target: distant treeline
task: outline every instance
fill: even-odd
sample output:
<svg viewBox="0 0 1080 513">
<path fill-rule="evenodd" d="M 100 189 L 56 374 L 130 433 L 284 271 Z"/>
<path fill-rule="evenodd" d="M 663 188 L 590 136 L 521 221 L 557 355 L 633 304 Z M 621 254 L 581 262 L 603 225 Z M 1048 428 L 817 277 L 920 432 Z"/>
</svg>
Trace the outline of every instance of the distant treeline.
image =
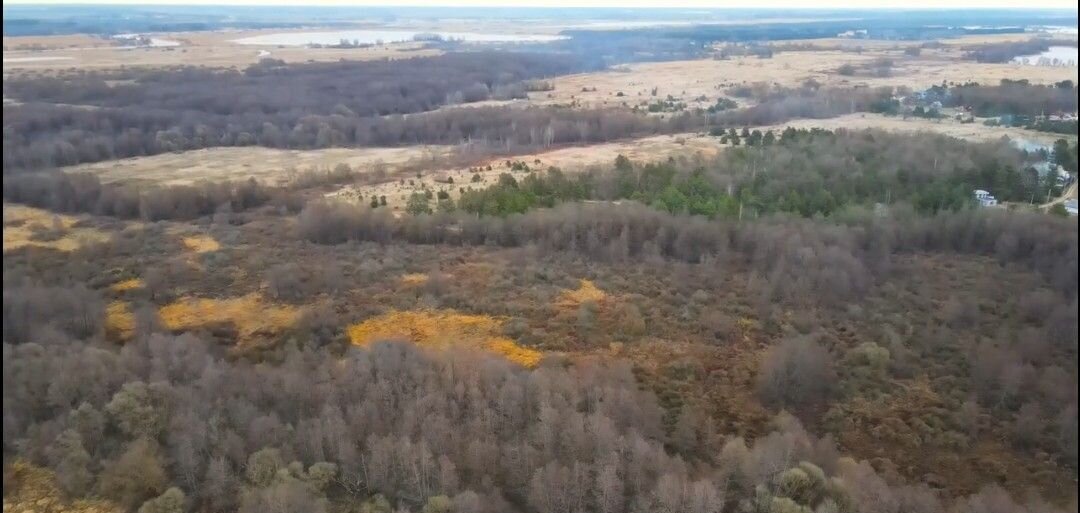
<svg viewBox="0 0 1080 513">
<path fill-rule="evenodd" d="M 929 16 L 921 16 L 917 13 L 907 13 L 903 16 L 882 17 L 880 13 L 864 11 L 854 13 L 850 12 L 836 14 L 847 19 L 810 21 L 790 23 L 775 23 L 764 20 L 760 23 L 732 24 L 708 24 L 613 30 L 593 30 L 581 29 L 562 31 L 569 39 L 552 43 L 548 47 L 584 56 L 592 56 L 605 64 L 634 61 L 650 61 L 696 57 L 710 52 L 714 42 L 760 42 L 833 38 L 839 34 L 859 32 L 861 38 L 907 40 L 944 38 L 973 34 L 989 34 L 1022 32 L 1024 28 L 1017 26 L 990 28 L 962 28 L 973 23 L 956 23 L 949 27 L 944 20 L 954 13 L 939 13 Z M 534 44 L 533 49 L 542 50 L 542 46 Z"/>
<path fill-rule="evenodd" d="M 324 147 L 335 146 L 412 144 L 425 141 L 456 143 L 494 133 L 513 141 L 534 134 L 538 142 L 542 131 L 560 132 L 559 122 L 535 126 L 536 111 L 515 115 L 511 110 L 445 113 L 434 111 L 449 104 L 524 97 L 530 80 L 580 69 L 567 57 L 530 54 L 473 53 L 391 61 L 309 64 L 285 66 L 279 61 L 265 61 L 242 72 L 189 68 L 161 71 L 135 71 L 51 77 L 27 77 L 5 81 L 5 95 L 26 103 L 4 106 L 4 170 L 38 168 L 214 146 Z M 561 112 L 544 115 L 546 121 L 561 120 L 579 127 L 598 115 Z M 611 125 L 625 124 L 626 116 L 613 116 Z M 426 111 L 424 116 L 405 116 Z"/>
<path fill-rule="evenodd" d="M 130 33 L 207 31 L 227 28 L 236 29 L 299 28 L 312 26 L 309 10 L 299 11 L 277 6 L 273 8 L 144 5 L 70 4 L 59 7 L 30 4 L 9 5 L 3 8 L 3 33 L 6 37 L 78 34 L 107 35 Z M 339 18 L 327 17 L 318 24 L 323 27 L 346 26 Z"/>
<path fill-rule="evenodd" d="M 390 146 L 424 144 L 468 144 L 501 152 L 510 152 L 553 144 L 586 143 L 665 132 L 694 130 L 704 121 L 685 116 L 664 119 L 642 116 L 619 110 L 577 110 L 549 108 L 488 107 L 445 109 L 420 114 L 362 117 L 340 115 L 308 116 L 298 120 L 286 115 L 193 115 L 177 118 L 174 113 L 151 109 L 130 108 L 93 110 L 51 105 L 38 104 L 4 108 L 5 126 L 4 172 L 62 166 L 120 158 L 222 146 L 261 146 L 275 148 L 321 148 L 349 146 Z"/>
<path fill-rule="evenodd" d="M 6 79 L 4 85 L 5 95 L 27 103 L 43 102 L 111 108 L 134 108 L 153 109 L 188 116 L 200 114 L 225 116 L 260 115 L 282 115 L 297 119 L 309 115 L 372 116 L 423 112 L 448 104 L 523 97 L 525 90 L 522 81 L 580 71 L 574 59 L 556 55 L 477 52 L 394 60 L 317 63 L 286 65 L 281 60 L 266 59 L 241 71 L 190 66 L 166 70 L 136 70 L 65 75 L 61 77 L 23 77 Z"/>
<path fill-rule="evenodd" d="M 35 206 L 57 212 L 77 212 L 148 221 L 173 220 L 189 220 L 220 213 L 238 212 L 272 203 L 298 211 L 301 205 L 298 198 L 285 190 L 267 187 L 252 180 L 241 182 L 204 183 L 163 187 L 141 187 L 133 185 L 102 184 L 95 174 L 50 172 L 15 175 L 5 178 L 3 186 L 4 200 Z"/>
</svg>

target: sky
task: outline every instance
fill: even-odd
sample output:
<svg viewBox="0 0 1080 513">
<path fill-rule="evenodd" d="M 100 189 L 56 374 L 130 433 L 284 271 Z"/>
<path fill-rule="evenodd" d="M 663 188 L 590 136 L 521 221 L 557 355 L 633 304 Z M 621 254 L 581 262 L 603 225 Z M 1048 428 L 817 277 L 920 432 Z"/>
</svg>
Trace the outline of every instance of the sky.
<svg viewBox="0 0 1080 513">
<path fill-rule="evenodd" d="M 1038 8 L 1077 9 L 1076 0 L 908 0 L 903 2 L 874 0 L 656 0 L 317 0 L 313 1 L 293 0 L 17 0 L 11 1 L 5 0 L 3 4 L 117 4 L 150 5 L 312 5 L 353 6 L 459 6 L 482 7 L 598 7 L 621 8 L 793 8 L 883 8 L 928 9 L 945 8 L 950 9 L 973 8 L 1014 8 L 1023 9 Z"/>
</svg>

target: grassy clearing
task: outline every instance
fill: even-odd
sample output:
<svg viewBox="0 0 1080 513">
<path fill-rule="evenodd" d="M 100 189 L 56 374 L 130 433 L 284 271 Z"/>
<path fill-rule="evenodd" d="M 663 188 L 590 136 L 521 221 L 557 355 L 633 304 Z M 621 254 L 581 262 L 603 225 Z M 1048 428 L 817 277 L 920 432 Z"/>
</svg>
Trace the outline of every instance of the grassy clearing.
<svg viewBox="0 0 1080 513">
<path fill-rule="evenodd" d="M 205 253 L 219 250 L 221 246 L 213 237 L 205 235 L 199 235 L 197 236 L 189 236 L 183 237 L 182 242 L 187 249 L 196 253 Z"/>
<path fill-rule="evenodd" d="M 762 130 L 782 131 L 787 127 L 802 129 L 820 128 L 828 130 L 846 129 L 851 130 L 878 129 L 898 133 L 910 133 L 933 132 L 960 139 L 977 142 L 999 141 L 1003 136 L 1051 145 L 1058 139 L 1066 139 L 1074 142 L 1077 136 L 1034 131 L 1022 128 L 995 126 L 986 126 L 981 118 L 974 123 L 964 123 L 948 118 L 933 120 L 921 118 L 907 118 L 868 113 L 856 113 L 829 119 L 807 119 L 793 120 L 775 125 L 758 127 Z"/>
<path fill-rule="evenodd" d="M 79 500 L 72 502 L 66 500 L 63 493 L 56 483 L 56 477 L 53 472 L 22 460 L 16 460 L 4 469 L 4 489 L 3 512 L 23 513 L 121 513 L 124 509 L 107 501 L 95 500 Z"/>
<path fill-rule="evenodd" d="M 224 31 L 159 33 L 154 36 L 180 43 L 180 47 L 151 47 L 132 49 L 123 49 L 113 46 L 105 39 L 77 35 L 4 37 L 5 59 L 3 66 L 5 74 L 29 72 L 61 72 L 72 68 L 85 69 L 107 69 L 139 67 L 152 68 L 196 64 L 204 66 L 241 69 L 258 62 L 261 58 L 270 57 L 293 63 L 317 61 L 330 62 L 342 60 L 360 61 L 407 58 L 438 55 L 441 50 L 424 48 L 421 43 L 408 42 L 377 45 L 372 47 L 347 49 L 295 47 L 258 47 L 236 44 L 232 40 L 273 32 L 289 32 L 282 30 L 226 30 Z M 7 58 L 68 56 L 66 60 L 14 61 Z M 33 45 L 41 45 L 43 49 L 29 50 Z"/>
<path fill-rule="evenodd" d="M 159 315 L 165 327 L 173 331 L 186 331 L 225 325 L 230 325 L 235 328 L 237 340 L 242 344 L 262 336 L 268 336 L 280 333 L 294 325 L 300 314 L 300 309 L 292 306 L 275 304 L 267 301 L 259 294 L 253 293 L 244 296 L 228 299 L 194 298 L 184 297 L 159 309 Z"/>
<path fill-rule="evenodd" d="M 141 278 L 132 278 L 112 284 L 109 288 L 112 292 L 119 293 L 123 293 L 143 288 L 145 284 Z"/>
<path fill-rule="evenodd" d="M 564 291 L 558 298 L 555 303 L 558 307 L 567 309 L 579 307 L 582 303 L 591 302 L 599 305 L 609 297 L 607 293 L 598 288 L 591 280 L 582 279 L 577 289 Z"/>
<path fill-rule="evenodd" d="M 56 214 L 41 209 L 5 203 L 3 207 L 3 251 L 6 252 L 29 246 L 45 248 L 66 252 L 71 252 L 89 244 L 108 240 L 110 234 L 93 228 L 77 226 L 80 220 L 76 217 Z"/>
<path fill-rule="evenodd" d="M 445 191 L 455 201 L 460 198 L 462 189 L 481 189 L 496 184 L 501 174 L 510 173 L 520 180 L 527 173 L 512 170 L 506 162 L 523 162 L 533 171 L 544 172 L 551 166 L 568 173 L 584 172 L 593 167 L 610 167 L 619 154 L 638 162 L 663 162 L 670 158 L 685 159 L 708 158 L 714 156 L 724 149 L 718 138 L 695 133 L 668 134 L 582 146 L 570 146 L 515 155 L 481 158 L 463 167 L 458 165 L 450 166 L 431 163 L 421 175 L 396 175 L 397 179 L 365 184 L 350 184 L 327 194 L 328 197 L 369 203 L 372 197 L 385 197 L 388 207 L 400 213 L 413 193 L 428 191 Z M 413 161 L 419 166 L 425 161 Z M 315 150 L 323 153 L 331 150 Z"/>
<path fill-rule="evenodd" d="M 433 166 L 451 155 L 452 147 L 431 145 L 394 148 L 331 148 L 312 150 L 294 150 L 254 147 L 219 147 L 83 164 L 65 168 L 70 172 L 87 172 L 95 174 L 105 183 L 139 183 L 159 185 L 190 185 L 203 180 L 216 181 L 237 181 L 252 178 L 264 183 L 282 185 L 293 181 L 298 175 L 298 170 L 306 171 L 312 169 L 329 170 L 339 164 L 347 164 L 356 171 L 376 173 L 380 169 L 387 173 L 393 173 L 407 167 L 424 167 Z"/>
<path fill-rule="evenodd" d="M 451 310 L 424 311 L 392 311 L 349 327 L 346 331 L 353 345 L 364 346 L 383 340 L 406 339 L 422 347 L 445 350 L 457 347 L 470 347 L 498 354 L 513 362 L 526 367 L 534 367 L 543 356 L 540 352 L 520 346 L 512 340 L 501 335 L 502 321 L 492 316 L 464 314 Z"/>
<path fill-rule="evenodd" d="M 407 286 L 417 286 L 425 284 L 429 278 L 427 274 L 423 273 L 410 273 L 402 276 L 401 279 L 402 283 Z"/>
<path fill-rule="evenodd" d="M 630 64 L 603 71 L 552 77 L 553 90 L 532 92 L 528 101 L 535 104 L 586 107 L 632 107 L 669 97 L 692 107 L 705 107 L 726 96 L 728 87 L 759 82 L 797 88 L 809 79 L 824 85 L 840 87 L 867 86 L 903 86 L 920 89 L 946 82 L 998 83 L 1003 78 L 1026 79 L 1034 83 L 1045 84 L 1077 79 L 1077 67 L 1027 66 L 1009 63 L 989 64 L 962 60 L 962 51 L 955 47 L 925 51 L 917 58 L 907 57 L 893 41 L 884 46 L 858 41 L 865 49 L 861 52 L 827 50 L 778 53 L 768 60 L 750 56 L 723 59 L 703 59 Z M 893 59 L 894 65 L 888 74 L 852 77 L 837 73 L 837 69 L 846 64 L 862 67 L 882 58 Z M 812 44 L 829 45 L 828 41 L 817 40 Z"/>
<path fill-rule="evenodd" d="M 113 301 L 106 308 L 106 319 L 105 323 L 106 337 L 112 340 L 120 342 L 125 342 L 131 339 L 134 335 L 135 323 L 134 315 L 131 309 L 130 303 L 125 301 Z"/>
</svg>

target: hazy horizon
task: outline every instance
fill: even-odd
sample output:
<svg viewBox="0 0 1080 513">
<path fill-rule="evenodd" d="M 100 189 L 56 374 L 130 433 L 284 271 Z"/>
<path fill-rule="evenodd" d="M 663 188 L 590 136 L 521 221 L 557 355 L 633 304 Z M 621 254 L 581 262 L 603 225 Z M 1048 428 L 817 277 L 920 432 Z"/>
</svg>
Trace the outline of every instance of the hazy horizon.
<svg viewBox="0 0 1080 513">
<path fill-rule="evenodd" d="M 1037 10 L 1046 9 L 1077 11 L 1076 3 L 1066 0 L 1042 0 L 1021 6 L 1009 0 L 959 0 L 944 6 L 939 2 L 928 0 L 916 0 L 899 7 L 892 3 L 870 0 L 823 0 L 809 7 L 803 2 L 788 0 L 729 0 L 720 4 L 707 0 L 685 0 L 665 2 L 651 0 L 626 2 L 595 0 L 591 1 L 563 0 L 529 1 L 509 3 L 505 0 L 457 0 L 441 1 L 405 0 L 389 3 L 384 0 L 319 0 L 312 2 L 299 2 L 295 0 L 228 0 L 223 2 L 211 0 L 158 0 L 154 1 L 130 0 L 55 0 L 14 0 L 4 2 L 5 7 L 9 5 L 32 5 L 53 6 L 76 5 L 183 6 L 214 5 L 219 6 L 307 6 L 330 7 L 466 7 L 519 8 L 593 8 L 644 9 L 659 9 L 664 10 L 689 8 L 714 10 L 737 9 L 791 9 L 799 11 L 842 9 L 867 10 L 936 10 L 981 9 Z"/>
</svg>

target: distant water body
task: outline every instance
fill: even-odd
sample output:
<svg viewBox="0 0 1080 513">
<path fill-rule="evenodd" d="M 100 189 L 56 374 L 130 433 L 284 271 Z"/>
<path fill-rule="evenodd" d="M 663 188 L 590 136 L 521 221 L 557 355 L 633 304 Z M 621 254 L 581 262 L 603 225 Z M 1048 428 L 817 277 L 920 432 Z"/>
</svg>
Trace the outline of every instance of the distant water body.
<svg viewBox="0 0 1080 513">
<path fill-rule="evenodd" d="M 327 45 L 339 44 L 343 40 L 364 45 L 371 44 L 413 41 L 416 36 L 429 36 L 436 35 L 447 40 L 456 40 L 468 42 L 547 42 L 565 39 L 565 36 L 545 34 L 495 34 L 472 32 L 436 32 L 397 30 L 345 30 L 341 31 L 272 33 L 233 40 L 235 43 L 248 45 L 303 46 L 312 44 Z"/>
<path fill-rule="evenodd" d="M 1076 66 L 1078 61 L 1078 48 L 1070 46 L 1052 46 L 1042 53 L 1015 57 L 1014 62 L 1033 65 L 1058 66 Z"/>
</svg>

